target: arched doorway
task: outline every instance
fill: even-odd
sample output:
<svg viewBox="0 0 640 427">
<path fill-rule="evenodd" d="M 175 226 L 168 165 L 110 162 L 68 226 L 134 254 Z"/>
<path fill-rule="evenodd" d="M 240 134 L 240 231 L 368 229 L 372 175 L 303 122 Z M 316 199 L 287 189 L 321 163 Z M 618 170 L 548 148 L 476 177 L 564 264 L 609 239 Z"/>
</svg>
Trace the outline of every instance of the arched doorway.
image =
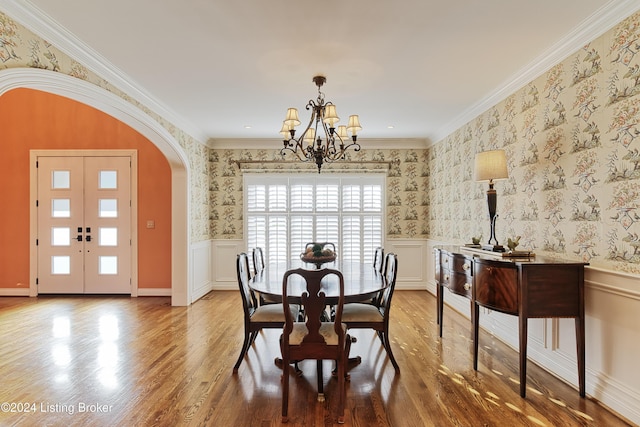
<svg viewBox="0 0 640 427">
<path fill-rule="evenodd" d="M 137 131 L 158 147 L 169 163 L 171 170 L 172 198 L 171 202 L 172 216 L 172 252 L 171 256 L 172 270 L 172 306 L 186 306 L 192 302 L 189 266 L 189 175 L 187 156 L 172 135 L 156 121 L 140 109 L 114 94 L 88 82 L 56 72 L 32 68 L 12 68 L 0 72 L 0 96 L 10 90 L 18 88 L 30 88 L 66 97 L 95 108 L 121 121 Z M 31 264 L 35 265 L 32 258 Z M 35 279 L 31 277 L 34 284 Z"/>
</svg>

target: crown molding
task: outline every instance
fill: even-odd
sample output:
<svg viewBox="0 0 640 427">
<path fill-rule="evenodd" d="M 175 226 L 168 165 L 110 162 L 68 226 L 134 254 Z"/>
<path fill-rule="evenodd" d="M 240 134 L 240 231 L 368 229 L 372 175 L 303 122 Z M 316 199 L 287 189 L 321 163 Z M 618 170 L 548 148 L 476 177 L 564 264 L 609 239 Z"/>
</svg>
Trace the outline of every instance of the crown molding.
<svg viewBox="0 0 640 427">
<path fill-rule="evenodd" d="M 595 12 L 572 31 L 507 80 L 494 91 L 467 109 L 461 114 L 438 130 L 428 138 L 432 143 L 438 143 L 444 138 L 480 115 L 543 74 L 552 67 L 564 60 L 586 44 L 594 40 L 640 9 L 640 3 L 636 0 L 611 0 Z"/>
<path fill-rule="evenodd" d="M 87 45 L 65 28 L 53 20 L 40 9 L 28 0 L 0 0 L 0 10 L 8 14 L 10 18 L 20 23 L 35 34 L 51 43 L 59 49 L 120 90 L 127 95 L 135 99 L 159 115 L 201 142 L 207 140 L 207 135 L 200 129 L 150 94 L 140 85 L 111 63 L 99 53 Z"/>
<path fill-rule="evenodd" d="M 229 139 L 209 139 L 206 145 L 212 149 L 281 149 L 283 146 L 283 140 L 273 138 L 255 139 L 231 138 Z M 363 150 L 376 149 L 426 149 L 430 145 L 427 139 L 416 138 L 414 139 L 372 139 L 358 139 L 358 142 Z"/>
</svg>

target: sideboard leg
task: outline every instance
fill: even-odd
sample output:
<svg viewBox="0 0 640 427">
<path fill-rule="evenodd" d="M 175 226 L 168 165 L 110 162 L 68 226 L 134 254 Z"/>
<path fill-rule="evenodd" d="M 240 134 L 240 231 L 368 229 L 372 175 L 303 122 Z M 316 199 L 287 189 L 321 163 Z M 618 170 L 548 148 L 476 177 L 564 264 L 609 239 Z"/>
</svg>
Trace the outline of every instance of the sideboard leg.
<svg viewBox="0 0 640 427">
<path fill-rule="evenodd" d="M 585 382 L 585 322 L 584 315 L 576 317 L 575 322 L 576 332 L 577 354 L 577 362 L 579 382 L 579 393 L 581 397 L 586 397 Z"/>
<path fill-rule="evenodd" d="M 473 363 L 474 370 L 478 371 L 477 370 L 478 366 L 478 356 L 479 334 L 479 305 L 474 302 L 473 305 L 472 317 L 473 331 L 474 350 Z"/>
<path fill-rule="evenodd" d="M 521 314 L 519 317 L 519 340 L 520 352 L 519 356 L 520 360 L 520 394 L 523 399 L 526 395 L 526 375 L 527 353 L 527 343 L 528 323 L 528 319 Z"/>
</svg>

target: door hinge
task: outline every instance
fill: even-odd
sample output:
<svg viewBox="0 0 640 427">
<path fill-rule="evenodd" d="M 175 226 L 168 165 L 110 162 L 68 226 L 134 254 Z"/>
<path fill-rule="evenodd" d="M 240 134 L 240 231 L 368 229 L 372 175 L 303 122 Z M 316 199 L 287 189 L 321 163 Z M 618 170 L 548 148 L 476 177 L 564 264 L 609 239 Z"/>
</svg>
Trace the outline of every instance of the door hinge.
<svg viewBox="0 0 640 427">
<path fill-rule="evenodd" d="M 40 284 L 39 283 L 39 279 L 37 277 L 36 279 L 36 285 Z"/>
<path fill-rule="evenodd" d="M 36 239 L 36 246 L 40 245 L 39 244 L 39 239 Z"/>
<path fill-rule="evenodd" d="M 36 161 L 36 168 L 40 167 L 39 166 L 39 163 L 37 159 Z"/>
<path fill-rule="evenodd" d="M 37 199 L 36 201 L 36 207 L 40 206 L 39 205 L 39 201 Z"/>
</svg>

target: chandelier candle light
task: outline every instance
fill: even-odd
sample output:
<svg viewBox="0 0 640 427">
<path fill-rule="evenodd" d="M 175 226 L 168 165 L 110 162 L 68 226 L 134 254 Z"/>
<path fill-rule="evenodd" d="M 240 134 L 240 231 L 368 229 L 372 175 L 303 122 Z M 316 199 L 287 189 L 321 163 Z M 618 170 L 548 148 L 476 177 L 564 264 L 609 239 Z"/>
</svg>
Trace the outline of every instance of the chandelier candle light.
<svg viewBox="0 0 640 427">
<path fill-rule="evenodd" d="M 495 180 L 507 179 L 508 175 L 506 157 L 504 150 L 493 150 L 478 153 L 476 154 L 474 171 L 475 181 L 482 182 L 489 181 L 489 187 L 487 194 L 487 199 L 490 223 L 490 236 L 487 245 L 483 245 L 483 249 L 496 252 L 505 252 L 504 246 L 498 244 L 495 234 L 495 224 L 497 216 L 497 195 L 493 185 Z"/>
<path fill-rule="evenodd" d="M 359 152 L 360 146 L 357 142 L 357 132 L 362 129 L 358 115 L 350 115 L 347 126 L 341 125 L 336 128 L 335 124 L 340 120 L 336 112 L 336 106 L 331 102 L 325 102 L 324 93 L 320 91 L 322 86 L 326 81 L 326 77 L 318 75 L 312 78 L 318 89 L 318 96 L 316 100 L 310 100 L 305 108 L 311 111 L 311 117 L 308 125 L 299 137 L 295 138 L 295 127 L 301 124 L 298 115 L 298 109 L 289 107 L 280 132 L 283 136 L 284 147 L 280 152 L 284 156 L 288 150 L 294 153 L 302 162 L 315 161 L 320 174 L 323 163 L 330 163 L 334 161 L 344 159 L 346 151 L 351 148 Z M 352 134 L 350 142 L 348 133 Z"/>
</svg>

